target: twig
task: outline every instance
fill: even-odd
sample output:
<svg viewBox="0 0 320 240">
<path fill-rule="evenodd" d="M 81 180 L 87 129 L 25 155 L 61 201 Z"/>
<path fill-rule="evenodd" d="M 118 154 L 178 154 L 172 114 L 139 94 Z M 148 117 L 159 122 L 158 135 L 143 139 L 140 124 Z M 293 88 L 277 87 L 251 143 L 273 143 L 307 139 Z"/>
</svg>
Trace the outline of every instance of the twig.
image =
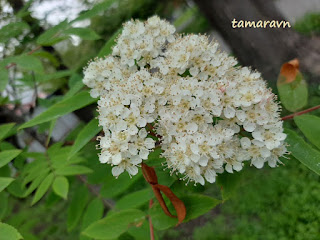
<svg viewBox="0 0 320 240">
<path fill-rule="evenodd" d="M 155 239 L 154 234 L 154 230 L 150 214 L 148 217 L 149 221 L 150 235 L 150 240 L 154 240 Z M 149 204 L 149 208 L 150 210 L 153 204 L 153 200 L 151 199 L 150 198 Z"/>
<path fill-rule="evenodd" d="M 84 176 L 80 175 L 77 176 L 77 177 L 80 181 L 84 183 L 86 187 L 90 190 L 90 192 L 96 196 L 100 199 L 101 199 L 103 203 L 106 208 L 113 209 L 114 207 L 113 203 L 110 202 L 106 199 L 102 197 L 97 189 L 93 186 L 87 183 L 87 182 Z"/>
<path fill-rule="evenodd" d="M 296 116 L 302 115 L 309 112 L 316 110 L 320 108 L 320 105 L 307 109 L 306 109 L 302 111 L 291 114 L 284 117 L 282 117 L 283 122 L 285 120 L 286 120 L 294 118 Z"/>
</svg>

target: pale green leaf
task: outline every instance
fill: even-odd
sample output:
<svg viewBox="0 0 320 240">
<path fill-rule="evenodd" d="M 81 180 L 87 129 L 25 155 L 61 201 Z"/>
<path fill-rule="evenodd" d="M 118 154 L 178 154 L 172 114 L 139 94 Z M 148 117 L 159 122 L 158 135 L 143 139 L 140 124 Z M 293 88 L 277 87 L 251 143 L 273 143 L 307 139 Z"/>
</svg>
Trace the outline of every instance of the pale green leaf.
<svg viewBox="0 0 320 240">
<path fill-rule="evenodd" d="M 70 166 L 65 166 L 56 170 L 56 174 L 58 175 L 69 176 L 76 175 L 87 174 L 92 173 L 92 170 L 87 167 L 79 165 L 68 165 Z"/>
<path fill-rule="evenodd" d="M 57 176 L 54 181 L 52 186 L 53 190 L 57 195 L 63 197 L 61 198 L 67 199 L 68 192 L 69 188 L 69 183 L 67 178 L 63 176 Z"/>
<path fill-rule="evenodd" d="M 89 237 L 106 240 L 109 239 L 115 239 L 119 237 L 123 233 L 127 231 L 129 227 L 139 223 L 145 219 L 145 213 L 141 211 L 136 209 L 130 210 L 124 210 L 113 214 L 91 224 L 88 228 L 84 230 L 83 234 Z"/>
<path fill-rule="evenodd" d="M 68 35 L 76 35 L 80 37 L 81 39 L 88 40 L 96 40 L 101 38 L 95 31 L 89 28 L 71 28 L 64 31 L 64 33 Z"/>
<path fill-rule="evenodd" d="M 278 83 L 277 85 L 280 97 L 281 102 L 288 111 L 294 112 L 302 108 L 307 104 L 308 96 L 308 90 L 306 82 L 303 78 L 300 72 L 297 76 L 296 78 L 293 82 L 289 83 L 285 83 L 285 82 L 286 81 L 282 80 L 282 76 L 279 77 Z"/>
<path fill-rule="evenodd" d="M 287 135 L 286 141 L 289 145 L 287 148 L 295 158 L 301 162 L 305 165 L 310 169 L 319 175 L 320 175 L 320 152 L 313 148 L 310 144 L 306 143 L 302 137 L 301 137 L 295 132 L 291 130 L 285 128 L 285 132 Z"/>
<path fill-rule="evenodd" d="M 114 206 L 118 209 L 131 209 L 138 208 L 149 201 L 152 197 L 153 195 L 151 190 L 149 189 L 144 189 L 139 191 L 138 191 L 125 195 L 124 197 L 117 201 L 116 205 Z"/>
<path fill-rule="evenodd" d="M 21 153 L 21 150 L 8 150 L 0 152 L 0 168 L 7 164 L 11 161 Z"/>
<path fill-rule="evenodd" d="M 13 227 L 5 223 L 0 222 L 0 239 L 3 240 L 18 240 L 23 239 L 23 238 L 19 232 Z"/>
<path fill-rule="evenodd" d="M 76 110 L 84 107 L 96 101 L 96 99 L 91 98 L 90 94 L 87 92 L 81 92 L 69 98 L 55 104 L 49 108 L 44 112 L 34 118 L 28 122 L 22 125 L 19 129 L 21 129 L 31 127 L 39 124 L 45 122 L 52 120 L 67 114 Z"/>
<path fill-rule="evenodd" d="M 70 152 L 69 157 L 70 158 L 76 154 L 79 151 L 97 134 L 102 130 L 102 129 L 103 128 L 98 126 L 99 122 L 97 119 L 93 119 L 82 129 L 78 135 Z"/>
<path fill-rule="evenodd" d="M 2 191 L 9 185 L 14 181 L 14 178 L 4 177 L 0 177 L 0 192 Z"/>
<path fill-rule="evenodd" d="M 39 73 L 43 72 L 43 66 L 41 61 L 36 57 L 32 55 L 22 54 L 23 55 L 15 56 L 12 60 L 12 62 L 16 63 L 21 69 L 26 70 L 35 71 L 33 72 Z"/>
<path fill-rule="evenodd" d="M 7 42 L 8 41 L 12 38 L 17 37 L 23 33 L 25 31 L 29 29 L 29 25 L 25 22 L 24 21 L 21 21 L 17 22 L 12 22 L 4 26 L 0 29 L 0 42 L 3 43 Z"/>
<path fill-rule="evenodd" d="M 14 127 L 15 123 L 8 123 L 6 124 L 1 124 L 0 127 L 0 140 L 4 139 L 5 138 L 7 133 Z"/>
<path fill-rule="evenodd" d="M 81 186 L 77 188 L 75 193 L 71 200 L 70 205 L 68 209 L 67 225 L 68 231 L 70 231 L 74 229 L 77 225 L 81 217 L 85 207 L 88 201 L 89 197 L 88 189 L 84 186 Z"/>
<path fill-rule="evenodd" d="M 32 201 L 32 205 L 33 205 L 39 201 L 44 195 L 48 190 L 52 183 L 54 179 L 54 174 L 52 173 L 50 173 L 43 181 L 38 188 L 36 192 Z"/>
<path fill-rule="evenodd" d="M 319 150 L 320 148 L 320 118 L 316 116 L 312 115 L 302 115 L 294 117 L 294 120 L 297 125 L 299 128 L 310 142 L 315 145 Z"/>
</svg>

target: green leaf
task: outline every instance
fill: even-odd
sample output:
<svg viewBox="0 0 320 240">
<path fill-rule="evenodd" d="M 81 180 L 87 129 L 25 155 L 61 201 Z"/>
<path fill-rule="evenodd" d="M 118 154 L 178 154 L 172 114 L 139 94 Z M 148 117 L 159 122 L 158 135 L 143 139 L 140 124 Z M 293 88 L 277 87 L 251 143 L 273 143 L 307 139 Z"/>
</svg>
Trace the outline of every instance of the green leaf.
<svg viewBox="0 0 320 240">
<path fill-rule="evenodd" d="M 0 192 L 4 190 L 6 187 L 12 183 L 13 180 L 14 182 L 14 178 L 2 177 L 0 177 Z"/>
<path fill-rule="evenodd" d="M 0 140 L 4 139 L 5 138 L 7 133 L 14 127 L 15 123 L 8 123 L 6 124 L 1 124 L 0 127 Z"/>
<path fill-rule="evenodd" d="M 72 148 L 69 155 L 69 159 L 73 156 L 79 151 L 97 134 L 102 130 L 102 129 L 103 128 L 98 126 L 99 122 L 97 119 L 93 119 L 82 129 L 78 135 Z"/>
<path fill-rule="evenodd" d="M 103 57 L 109 55 L 112 51 L 112 46 L 114 46 L 115 42 L 115 41 L 120 34 L 122 30 L 122 28 L 121 28 L 117 30 L 108 40 L 102 48 L 98 54 L 97 58 L 98 57 Z"/>
<path fill-rule="evenodd" d="M 57 176 L 54 181 L 52 186 L 53 190 L 57 195 L 63 197 L 61 198 L 67 199 L 68 192 L 69 188 L 69 183 L 67 178 L 63 176 Z"/>
<path fill-rule="evenodd" d="M 107 10 L 111 5 L 111 4 L 115 2 L 115 0 L 107 0 L 100 3 L 98 4 L 93 7 L 92 9 L 82 13 L 75 19 L 71 22 L 71 23 L 93 17 L 97 15 L 101 12 Z"/>
<path fill-rule="evenodd" d="M 137 191 L 124 196 L 124 197 L 117 201 L 116 205 L 114 206 L 118 209 L 131 209 L 138 208 L 149 201 L 152 197 L 152 191 L 149 190 L 151 189 L 142 189 L 144 190 Z"/>
<path fill-rule="evenodd" d="M 77 188 L 75 193 L 70 203 L 70 205 L 68 209 L 67 226 L 68 230 L 69 231 L 73 230 L 77 225 L 82 215 L 84 209 L 87 203 L 89 198 L 89 194 L 87 189 L 85 186 L 81 186 Z"/>
<path fill-rule="evenodd" d="M 5 223 L 0 222 L 0 239 L 3 240 L 18 240 L 23 239 L 23 238 L 19 232 L 13 227 Z"/>
<path fill-rule="evenodd" d="M 242 172 L 235 172 L 232 174 L 225 172 L 223 174 L 219 174 L 217 178 L 217 184 L 221 186 L 221 190 L 222 196 L 223 201 L 224 201 L 230 198 L 234 193 L 237 187 L 240 183 L 241 182 Z"/>
<path fill-rule="evenodd" d="M 7 211 L 8 209 L 9 196 L 8 193 L 4 192 L 1 192 L 0 195 L 0 221 L 4 219 L 9 211 Z"/>
<path fill-rule="evenodd" d="M 63 70 L 55 72 L 54 73 L 39 75 L 36 76 L 37 82 L 41 83 L 46 82 L 53 80 L 54 80 L 69 76 L 73 74 L 73 71 L 69 70 Z"/>
<path fill-rule="evenodd" d="M 21 153 L 21 150 L 8 150 L 0 152 L 0 168 L 7 164 Z"/>
<path fill-rule="evenodd" d="M 96 40 L 101 38 L 95 31 L 89 28 L 71 28 L 64 31 L 64 33 L 68 35 L 76 35 L 80 37 L 81 39 L 88 40 Z"/>
<path fill-rule="evenodd" d="M 281 75 L 280 76 L 277 84 L 281 102 L 288 111 L 294 112 L 302 108 L 307 104 L 308 96 L 308 90 L 306 82 L 303 78 L 301 74 L 302 73 L 298 73 L 295 80 L 293 82 L 287 83 L 285 81 Z"/>
<path fill-rule="evenodd" d="M 36 57 L 32 55 L 22 54 L 23 55 L 15 56 L 12 60 L 12 62 L 16 63 L 21 69 L 33 71 L 37 73 L 39 73 L 43 72 L 43 66 L 41 61 Z"/>
<path fill-rule="evenodd" d="M 177 28 L 181 27 L 190 21 L 193 16 L 194 16 L 196 11 L 197 11 L 197 8 L 195 7 L 191 7 L 193 8 L 189 8 L 174 21 L 174 26 Z"/>
<path fill-rule="evenodd" d="M 136 209 L 130 210 L 125 210 L 118 212 L 106 217 L 103 219 L 93 223 L 88 228 L 84 230 L 83 234 L 89 237 L 106 240 L 109 239 L 115 239 L 128 230 L 129 227 L 135 224 L 139 223 L 145 219 L 145 213 L 141 211 Z"/>
<path fill-rule="evenodd" d="M 75 175 L 88 174 L 92 173 L 92 170 L 84 166 L 78 165 L 71 165 L 69 166 L 64 166 L 61 168 L 56 170 L 56 174 L 58 175 L 69 176 Z"/>
<path fill-rule="evenodd" d="M 293 131 L 285 128 L 285 132 L 287 135 L 286 141 L 289 145 L 287 148 L 295 158 L 301 162 L 305 165 L 310 169 L 319 175 L 320 175 L 320 152 L 315 149 L 309 144 L 305 142 L 303 138 Z"/>
<path fill-rule="evenodd" d="M 36 192 L 32 201 L 31 205 L 33 205 L 39 201 L 44 195 L 48 190 L 52 183 L 54 179 L 54 174 L 52 173 L 50 173 L 43 181 L 40 185 Z"/>
<path fill-rule="evenodd" d="M 186 208 L 187 213 L 184 223 L 198 217 L 208 212 L 213 208 L 218 205 L 221 201 L 217 199 L 208 196 L 197 194 L 188 195 L 180 198 L 184 203 Z M 159 230 L 163 230 L 172 227 L 176 225 L 178 221 L 176 218 L 171 218 L 166 215 L 165 214 L 159 204 L 160 203 L 155 203 L 150 210 L 149 213 L 151 217 L 154 227 Z M 171 212 L 174 212 L 172 204 L 171 203 L 167 205 Z"/>
<path fill-rule="evenodd" d="M 117 178 L 113 177 L 111 173 L 112 172 L 106 172 L 107 176 L 105 182 L 105 183 L 102 187 L 100 192 L 101 196 L 108 198 L 112 198 L 124 192 L 138 180 L 142 177 L 142 173 L 140 172 L 136 175 L 131 178 L 128 174 L 122 174 Z"/>
<path fill-rule="evenodd" d="M 34 118 L 28 122 L 22 125 L 19 129 L 21 129 L 31 127 L 39 124 L 45 122 L 52 120 L 67 114 L 76 110 L 84 107 L 96 101 L 96 99 L 91 98 L 90 94 L 87 92 L 81 92 L 69 98 L 55 104 L 49 108 L 44 112 Z"/>
<path fill-rule="evenodd" d="M 3 43 L 7 42 L 8 41 L 12 38 L 17 37 L 23 33 L 24 31 L 29 29 L 29 25 L 23 21 L 18 21 L 20 22 L 12 22 L 7 25 L 3 26 L 0 30 L 0 42 Z"/>
<path fill-rule="evenodd" d="M 102 202 L 99 198 L 95 198 L 89 203 L 83 217 L 82 224 L 82 228 L 83 230 L 87 227 L 92 223 L 99 220 L 103 217 L 104 207 L 104 206 Z"/>
<path fill-rule="evenodd" d="M 295 122 L 299 128 L 312 144 L 314 144 L 319 150 L 320 148 L 320 118 L 316 116 L 312 115 L 302 115 L 294 117 L 294 120 Z"/>
<path fill-rule="evenodd" d="M 69 25 L 70 24 L 66 20 L 46 31 L 37 38 L 37 44 L 40 45 L 45 46 L 49 46 L 53 45 L 58 42 L 64 40 L 68 38 L 68 36 L 65 36 L 61 35 L 62 31 L 68 27 Z"/>
<path fill-rule="evenodd" d="M 4 89 L 5 90 L 9 80 L 9 75 L 8 71 L 5 67 L 6 64 L 1 64 L 0 62 L 0 91 L 1 93 Z"/>
</svg>

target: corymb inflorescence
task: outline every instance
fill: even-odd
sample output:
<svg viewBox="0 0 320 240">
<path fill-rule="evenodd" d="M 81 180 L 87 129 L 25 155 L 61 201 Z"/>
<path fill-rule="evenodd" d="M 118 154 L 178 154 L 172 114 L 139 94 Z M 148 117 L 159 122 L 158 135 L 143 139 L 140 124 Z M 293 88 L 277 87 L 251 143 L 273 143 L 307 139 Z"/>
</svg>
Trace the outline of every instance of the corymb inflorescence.
<svg viewBox="0 0 320 240">
<path fill-rule="evenodd" d="M 114 176 L 118 176 L 126 170 L 131 176 L 137 174 L 140 165 L 156 147 L 160 147 L 167 166 L 174 172 L 184 175 L 183 179 L 197 183 L 204 184 L 206 180 L 211 183 L 215 182 L 216 174 L 225 171 L 231 173 L 242 169 L 245 161 L 249 161 L 254 167 L 261 168 L 267 163 L 271 167 L 277 166 L 280 157 L 287 153 L 284 141 L 286 136 L 283 132 L 282 122 L 279 116 L 279 106 L 275 101 L 275 96 L 258 73 L 246 67 L 236 67 L 236 59 L 218 49 L 218 43 L 202 35 L 180 35 L 175 33 L 175 28 L 168 22 L 155 16 L 144 22 L 135 20 L 125 23 L 122 32 L 118 38 L 110 56 L 93 60 L 84 71 L 84 83 L 91 88 L 91 97 L 100 98 L 98 102 L 99 122 L 105 134 L 100 140 L 101 153 L 99 157 L 101 162 L 113 165 L 112 172 Z M 158 142 L 152 138 L 151 134 L 158 137 Z"/>
</svg>

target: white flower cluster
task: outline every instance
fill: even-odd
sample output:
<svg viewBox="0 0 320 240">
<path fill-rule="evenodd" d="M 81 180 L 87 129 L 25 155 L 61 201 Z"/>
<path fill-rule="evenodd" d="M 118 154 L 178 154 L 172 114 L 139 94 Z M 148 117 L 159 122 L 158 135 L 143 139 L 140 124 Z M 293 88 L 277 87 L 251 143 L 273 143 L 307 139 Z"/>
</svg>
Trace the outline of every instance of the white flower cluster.
<svg viewBox="0 0 320 240">
<path fill-rule="evenodd" d="M 280 162 L 278 158 L 287 153 L 284 140 L 287 136 L 283 133 L 282 122 L 279 116 L 279 105 L 274 101 L 275 97 L 258 72 L 254 72 L 246 67 L 234 67 L 237 63 L 236 59 L 219 50 L 217 42 L 210 42 L 206 36 L 198 35 L 190 35 L 182 36 L 175 33 L 175 28 L 167 22 L 155 16 L 144 22 L 133 20 L 126 23 L 111 56 L 90 62 L 84 73 L 84 83 L 91 88 L 91 97 L 100 97 L 98 102 L 99 121 L 106 135 L 100 138 L 100 162 L 113 165 L 112 174 L 118 177 L 125 169 L 131 175 L 137 174 L 139 164 L 148 158 L 149 153 L 156 147 L 161 147 L 168 166 L 174 172 L 184 175 L 183 179 L 197 183 L 204 184 L 206 180 L 211 183 L 215 182 L 216 174 L 225 171 L 230 172 L 241 170 L 245 161 L 250 161 L 256 168 L 262 168 L 266 162 L 273 168 Z"/>
</svg>

